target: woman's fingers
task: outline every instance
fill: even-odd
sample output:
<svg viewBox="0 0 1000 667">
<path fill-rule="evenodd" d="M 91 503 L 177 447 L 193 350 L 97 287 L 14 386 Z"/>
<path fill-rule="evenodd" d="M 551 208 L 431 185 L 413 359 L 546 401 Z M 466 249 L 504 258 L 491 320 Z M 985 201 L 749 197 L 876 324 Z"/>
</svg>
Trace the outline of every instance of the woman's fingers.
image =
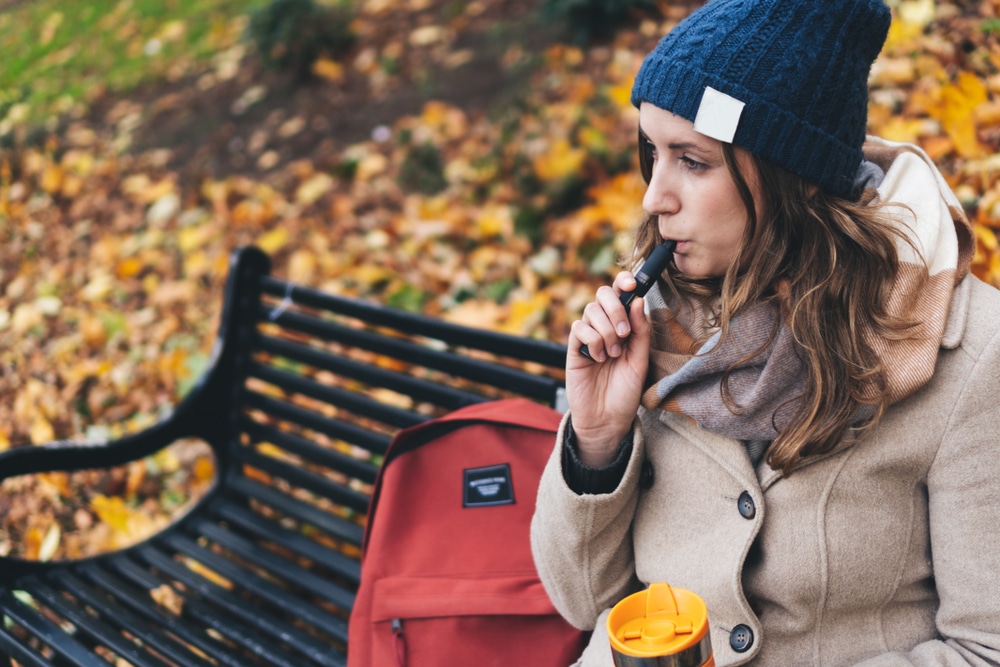
<svg viewBox="0 0 1000 667">
<path fill-rule="evenodd" d="M 598 289 L 594 301 L 586 306 L 580 321 L 574 323 L 570 332 L 579 343 L 578 349 L 581 355 L 598 362 L 602 362 L 609 358 L 617 358 L 623 353 L 624 343 L 632 332 L 631 313 L 621 304 L 621 293 L 635 288 L 635 280 L 630 272 L 620 272 L 615 280 L 613 286 L 603 286 Z"/>
</svg>

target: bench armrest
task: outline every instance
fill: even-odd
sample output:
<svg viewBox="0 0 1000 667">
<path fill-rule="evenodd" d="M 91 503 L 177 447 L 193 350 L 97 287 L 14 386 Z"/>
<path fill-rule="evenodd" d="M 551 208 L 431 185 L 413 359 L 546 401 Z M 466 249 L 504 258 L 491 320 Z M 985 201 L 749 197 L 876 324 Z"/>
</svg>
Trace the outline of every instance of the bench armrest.
<svg viewBox="0 0 1000 667">
<path fill-rule="evenodd" d="M 55 441 L 37 446 L 19 447 L 0 453 L 0 481 L 14 476 L 59 471 L 70 471 L 117 466 L 140 459 L 159 451 L 187 434 L 183 433 L 177 420 L 169 417 L 162 421 L 138 432 L 108 441 L 66 440 Z"/>
</svg>

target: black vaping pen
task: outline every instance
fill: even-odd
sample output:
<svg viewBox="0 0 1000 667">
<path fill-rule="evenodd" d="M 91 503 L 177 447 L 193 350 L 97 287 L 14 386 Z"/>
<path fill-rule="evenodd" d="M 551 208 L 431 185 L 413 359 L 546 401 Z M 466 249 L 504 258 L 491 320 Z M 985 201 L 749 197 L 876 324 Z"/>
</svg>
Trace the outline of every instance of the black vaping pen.
<svg viewBox="0 0 1000 667">
<path fill-rule="evenodd" d="M 673 240 L 669 240 L 654 248 L 635 276 L 637 285 L 634 291 L 623 292 L 620 296 L 620 301 L 627 310 L 635 297 L 643 297 L 670 263 L 677 242 Z M 581 345 L 580 350 L 581 354 L 591 359 L 587 345 Z"/>
</svg>

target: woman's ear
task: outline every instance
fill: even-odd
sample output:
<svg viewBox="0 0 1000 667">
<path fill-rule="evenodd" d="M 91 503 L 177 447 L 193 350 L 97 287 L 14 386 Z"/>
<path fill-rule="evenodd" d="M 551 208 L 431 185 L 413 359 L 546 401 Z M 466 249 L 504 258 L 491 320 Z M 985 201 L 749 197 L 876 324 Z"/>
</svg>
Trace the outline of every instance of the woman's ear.
<svg viewBox="0 0 1000 667">
<path fill-rule="evenodd" d="M 818 185 L 812 184 L 807 184 L 807 195 L 810 200 L 815 196 L 819 189 Z"/>
</svg>

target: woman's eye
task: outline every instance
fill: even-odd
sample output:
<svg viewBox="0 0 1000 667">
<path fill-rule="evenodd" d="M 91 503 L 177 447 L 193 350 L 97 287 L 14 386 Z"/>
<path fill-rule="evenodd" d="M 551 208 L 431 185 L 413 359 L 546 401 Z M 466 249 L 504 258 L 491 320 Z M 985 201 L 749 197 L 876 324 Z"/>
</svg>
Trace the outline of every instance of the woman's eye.
<svg viewBox="0 0 1000 667">
<path fill-rule="evenodd" d="M 707 169 L 708 165 L 704 163 L 687 156 L 681 156 L 680 159 L 684 166 L 690 170 L 699 171 Z"/>
</svg>

